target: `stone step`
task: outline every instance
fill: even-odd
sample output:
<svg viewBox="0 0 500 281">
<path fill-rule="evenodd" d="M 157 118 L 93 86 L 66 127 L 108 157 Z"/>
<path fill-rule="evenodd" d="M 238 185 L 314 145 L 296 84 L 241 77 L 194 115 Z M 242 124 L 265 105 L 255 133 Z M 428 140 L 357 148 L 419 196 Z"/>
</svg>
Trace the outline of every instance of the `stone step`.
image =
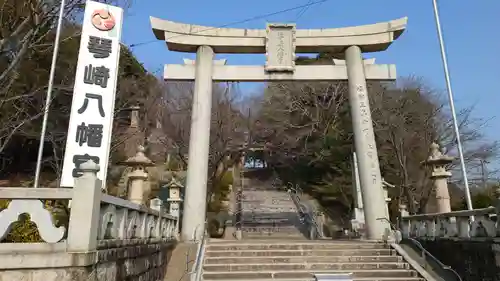
<svg viewBox="0 0 500 281">
<path fill-rule="evenodd" d="M 253 196 L 249 196 L 243 195 L 241 198 L 241 202 L 256 203 L 260 203 L 258 202 L 269 204 L 273 204 L 277 205 L 282 204 L 288 204 L 293 203 L 293 200 L 289 197 L 284 197 L 286 196 L 281 197 L 265 195 L 259 198 L 260 197 Z"/>
<path fill-rule="evenodd" d="M 294 215 L 298 214 L 298 209 L 291 207 L 281 208 L 283 207 L 271 208 L 255 208 L 246 206 L 242 206 L 241 213 L 250 215 L 253 214 L 269 215 L 274 216 L 280 215 L 284 216 L 294 214 Z"/>
<path fill-rule="evenodd" d="M 319 249 L 323 250 L 327 249 L 336 250 L 348 250 L 371 249 L 389 249 L 390 246 L 380 243 L 318 243 L 312 242 L 310 243 L 272 243 L 268 244 L 254 243 L 236 243 L 213 244 L 208 246 L 208 250 L 310 250 Z"/>
<path fill-rule="evenodd" d="M 260 221 L 253 221 L 255 222 L 246 221 L 242 222 L 241 225 L 242 227 L 259 229 L 266 230 L 280 228 L 286 229 L 287 228 L 297 228 L 302 226 L 300 225 L 304 225 L 299 221 L 295 221 L 287 220 L 285 221 L 264 221 L 266 222 Z"/>
<path fill-rule="evenodd" d="M 399 256 L 283 256 L 261 257 L 253 257 L 239 256 L 237 257 L 209 257 L 205 260 L 205 264 L 248 264 L 261 263 L 265 264 L 284 263 L 323 263 L 327 262 L 332 263 L 344 263 L 348 262 L 367 263 L 378 263 L 401 262 L 404 260 Z"/>
<path fill-rule="evenodd" d="M 282 211 L 282 209 L 278 209 L 268 210 L 270 209 L 262 210 L 247 210 L 243 209 L 241 213 L 246 216 L 259 216 L 266 217 L 264 216 L 271 217 L 275 217 L 279 218 L 284 217 L 296 217 L 299 215 L 298 214 L 297 210 L 292 210 Z"/>
<path fill-rule="evenodd" d="M 256 234 L 260 233 L 264 234 L 273 233 L 280 233 L 287 234 L 300 233 L 300 230 L 299 230 L 295 228 L 267 228 L 269 229 L 263 228 L 258 228 L 242 227 L 241 230 L 245 233 L 252 233 Z"/>
<path fill-rule="evenodd" d="M 324 270 L 337 270 L 346 271 L 369 270 L 396 270 L 411 269 L 407 263 L 396 262 L 386 263 L 357 263 L 353 262 L 345 263 L 306 263 L 302 262 L 298 263 L 277 263 L 265 264 L 260 262 L 255 264 L 207 264 L 203 266 L 204 272 L 228 272 L 251 271 L 298 271 L 308 270 L 314 272 Z"/>
<path fill-rule="evenodd" d="M 251 205 L 255 208 L 278 207 L 295 207 L 294 203 L 291 201 L 284 201 L 274 202 L 261 200 L 253 201 L 245 200 L 241 200 L 241 204 L 244 206 L 247 205 Z"/>
<path fill-rule="evenodd" d="M 270 223 L 269 224 L 259 223 L 254 224 L 248 223 L 243 223 L 242 222 L 241 227 L 243 230 L 247 230 L 249 232 L 282 232 L 299 231 L 299 228 L 300 224 L 297 225 L 292 223 L 278 223 L 274 224 Z"/>
<path fill-rule="evenodd" d="M 293 201 L 288 194 L 283 194 L 282 196 L 278 196 L 266 194 L 260 195 L 261 196 L 249 195 L 244 193 L 240 198 L 242 202 L 252 202 L 256 203 L 261 202 L 265 202 L 269 204 L 274 204 L 285 203 L 285 204 L 289 203 L 293 203 Z"/>
<path fill-rule="evenodd" d="M 242 199 L 259 200 L 263 200 L 268 201 L 277 200 L 292 201 L 291 197 L 288 193 L 284 192 L 255 192 L 251 193 L 244 191 L 242 194 Z"/>
<path fill-rule="evenodd" d="M 252 221 L 248 220 L 243 220 L 241 224 L 250 227 L 263 228 L 280 227 L 287 227 L 285 226 L 291 227 L 302 224 L 299 219 L 295 220 L 285 219 L 268 220 L 270 219 L 263 220 L 259 220 L 257 219 Z"/>
<path fill-rule="evenodd" d="M 300 217 L 296 214 L 281 214 L 277 213 L 275 216 L 271 216 L 268 214 L 264 214 L 260 215 L 258 214 L 254 214 L 246 213 L 248 214 L 244 214 L 240 215 L 245 219 L 250 220 L 258 220 L 256 219 L 263 220 L 300 220 Z"/>
<path fill-rule="evenodd" d="M 294 257 L 317 256 L 339 257 L 360 256 L 387 256 L 396 255 L 396 251 L 389 249 L 348 249 L 340 250 L 328 249 L 300 250 L 301 251 L 293 250 L 241 250 L 213 249 L 210 245 L 205 254 L 206 257 L 272 257 L 276 256 L 285 257 Z"/>
<path fill-rule="evenodd" d="M 267 210 L 265 209 L 274 210 L 278 210 L 293 209 L 293 210 L 297 209 L 295 205 L 291 204 L 273 204 L 271 203 L 267 204 L 263 202 L 256 202 L 258 203 L 250 202 L 241 202 L 242 206 L 242 207 L 246 207 L 250 208 L 247 210 Z"/>
<path fill-rule="evenodd" d="M 425 279 L 418 277 L 406 277 L 402 278 L 398 277 L 386 277 L 378 278 L 374 279 L 373 277 L 353 277 L 352 281 L 425 281 Z M 278 280 L 285 281 L 316 281 L 316 279 L 311 275 L 312 276 L 297 279 L 298 278 L 284 278 Z M 242 278 L 244 279 L 236 279 L 239 281 L 272 281 L 277 279 L 260 279 L 262 278 L 254 279 L 246 279 Z M 208 279 L 204 278 L 205 281 L 220 280 L 218 279 Z"/>
<path fill-rule="evenodd" d="M 300 234 L 292 234 L 274 233 L 262 234 L 246 233 L 242 233 L 243 239 L 252 240 L 262 239 L 265 238 L 265 239 L 275 241 L 288 239 L 292 238 L 298 240 L 307 240 L 307 239 L 304 235 Z"/>
<path fill-rule="evenodd" d="M 256 201 L 258 202 L 247 202 L 243 201 L 241 202 L 242 206 L 247 206 L 251 207 L 255 209 L 276 208 L 282 207 L 285 208 L 285 207 L 290 208 L 296 208 L 296 206 L 292 204 L 294 203 L 292 202 L 281 202 L 278 204 L 270 202 Z"/>
<path fill-rule="evenodd" d="M 250 218 L 271 219 L 298 219 L 300 215 L 296 212 L 278 212 L 274 213 L 270 212 L 241 212 L 242 216 L 246 218 Z"/>
<path fill-rule="evenodd" d="M 306 270 L 282 271 L 242 271 L 210 272 L 204 271 L 203 276 L 204 280 L 214 279 L 219 280 L 230 280 L 253 279 L 284 279 L 295 278 L 293 279 L 302 278 L 310 278 L 313 276 L 313 272 Z M 320 270 L 314 271 L 314 274 L 325 273 L 334 273 L 343 274 L 352 273 L 352 276 L 356 278 L 363 277 L 369 277 L 369 280 L 380 280 L 384 278 L 399 278 L 405 280 L 410 280 L 406 278 L 418 277 L 417 272 L 413 270 L 401 269 L 393 269 L 391 270 Z"/>
<path fill-rule="evenodd" d="M 257 219 L 253 220 L 243 220 L 240 224 L 253 227 L 257 227 L 266 228 L 277 226 L 275 227 L 282 226 L 291 226 L 300 225 L 302 224 L 299 219 L 294 220 L 286 219 L 277 219 L 269 220 L 271 219 L 262 220 Z"/>
<path fill-rule="evenodd" d="M 273 220 L 278 220 L 295 219 L 299 219 L 299 216 L 295 213 L 285 213 L 287 214 L 279 213 L 274 214 L 264 213 L 243 213 L 242 216 L 246 219 L 250 219 Z"/>
<path fill-rule="evenodd" d="M 255 233 L 263 232 L 261 233 L 274 232 L 282 232 L 286 233 L 295 232 L 300 232 L 300 226 L 296 226 L 291 224 L 284 225 L 286 224 L 271 226 L 273 225 L 263 226 L 254 226 L 246 224 L 242 224 L 241 227 L 242 231 L 243 231 Z"/>
<path fill-rule="evenodd" d="M 270 233 L 282 233 L 286 234 L 301 233 L 299 228 L 292 226 L 293 227 L 288 226 L 284 227 L 250 227 L 246 225 L 242 225 L 241 230 L 245 233 L 254 233 L 256 234 L 261 233 L 265 234 Z"/>
</svg>

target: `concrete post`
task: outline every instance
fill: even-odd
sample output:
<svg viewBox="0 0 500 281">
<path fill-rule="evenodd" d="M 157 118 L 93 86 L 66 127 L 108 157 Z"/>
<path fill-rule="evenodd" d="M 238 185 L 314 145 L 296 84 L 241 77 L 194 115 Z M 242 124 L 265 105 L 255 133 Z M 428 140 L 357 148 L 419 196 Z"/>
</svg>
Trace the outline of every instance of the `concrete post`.
<svg viewBox="0 0 500 281">
<path fill-rule="evenodd" d="M 351 222 L 351 226 L 354 231 L 358 233 L 364 237 L 365 233 L 359 230 L 365 229 L 365 221 L 363 207 L 361 185 L 360 187 L 359 171 L 357 161 L 356 152 L 353 152 L 352 166 L 352 170 L 353 194 L 355 206 L 354 211 L 354 216 Z"/>
<path fill-rule="evenodd" d="M 389 213 L 390 208 L 390 204 L 392 200 L 389 196 L 389 188 L 394 189 L 396 186 L 389 183 L 382 178 L 382 185 L 384 194 L 384 198 L 386 203 L 385 206 L 386 206 L 385 211 L 386 209 L 386 214 L 387 218 L 390 218 L 390 211 Z"/>
<path fill-rule="evenodd" d="M 391 230 L 388 222 L 384 220 L 377 220 L 380 218 L 386 218 L 385 201 L 382 185 L 379 163 L 373 128 L 364 70 L 364 65 L 362 57 L 361 50 L 358 46 L 351 46 L 345 51 L 349 91 L 349 100 L 352 118 L 355 144 L 355 150 L 357 154 L 358 164 L 366 225 L 366 233 L 368 239 L 379 240 L 383 240 L 387 229 Z"/>
<path fill-rule="evenodd" d="M 451 211 L 450 197 L 448 187 L 448 179 L 452 176 L 451 172 L 446 170 L 446 165 L 451 164 L 454 158 L 443 154 L 439 149 L 439 145 L 435 143 L 432 143 L 430 149 L 430 155 L 428 159 L 423 163 L 431 167 L 432 171 L 430 178 L 433 180 L 434 190 L 434 197 L 435 209 L 428 209 L 429 212 L 434 213 L 446 213 Z"/>
<path fill-rule="evenodd" d="M 163 206 L 163 201 L 161 199 L 157 198 L 154 198 L 150 200 L 150 208 L 159 212 L 162 212 L 164 207 Z"/>
<path fill-rule="evenodd" d="M 385 201 L 385 209 L 387 218 L 389 218 L 389 205 L 391 201 L 391 197 L 390 199 L 388 191 L 387 186 L 384 186 L 383 184 L 383 189 Z"/>
<path fill-rule="evenodd" d="M 73 197 L 69 222 L 67 245 L 68 252 L 88 252 L 95 251 L 97 246 L 97 237 L 99 225 L 100 206 L 102 193 L 101 188 L 101 181 L 96 177 L 99 170 L 99 166 L 91 160 L 80 165 L 83 175 L 75 179 L 75 184 L 73 190 Z"/>
<path fill-rule="evenodd" d="M 212 99 L 212 74 L 214 53 L 211 47 L 207 46 L 200 46 L 197 51 L 195 77 L 194 93 L 192 110 L 187 178 L 181 237 L 183 241 L 191 240 L 194 234 L 194 239 L 201 239 L 204 232 L 204 228 L 206 216 L 207 182 L 210 131 Z"/>
<path fill-rule="evenodd" d="M 400 204 L 399 207 L 400 216 L 401 218 L 404 217 L 409 216 L 409 213 L 406 205 L 404 204 Z"/>
</svg>

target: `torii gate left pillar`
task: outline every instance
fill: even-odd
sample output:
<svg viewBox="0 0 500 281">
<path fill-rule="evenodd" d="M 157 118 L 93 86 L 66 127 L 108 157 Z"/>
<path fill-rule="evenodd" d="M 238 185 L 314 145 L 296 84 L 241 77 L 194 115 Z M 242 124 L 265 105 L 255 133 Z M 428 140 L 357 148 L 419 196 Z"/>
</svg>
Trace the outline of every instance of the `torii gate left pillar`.
<svg viewBox="0 0 500 281">
<path fill-rule="evenodd" d="M 186 188 L 182 224 L 182 229 L 187 231 L 182 231 L 182 239 L 185 241 L 193 239 L 199 239 L 205 230 L 206 211 L 207 199 L 207 183 L 209 147 L 212 103 L 212 72 L 214 64 L 224 65 L 227 60 L 214 61 L 214 52 L 212 48 L 208 46 L 201 46 L 197 49 L 196 56 L 196 61 L 184 60 L 185 65 L 195 65 L 195 77 L 194 94 L 193 98 L 188 158 L 188 165 L 186 186 L 192 188 Z"/>
<path fill-rule="evenodd" d="M 209 150 L 212 81 L 319 81 L 348 80 L 349 88 L 349 95 L 356 151 L 358 155 L 358 164 L 368 239 L 383 240 L 390 228 L 385 206 L 385 201 L 366 85 L 366 80 L 395 80 L 395 65 L 378 65 L 362 60 L 362 53 L 384 51 L 405 30 L 407 18 L 377 24 L 344 28 L 313 30 L 295 30 L 295 25 L 285 24 L 269 24 L 266 30 L 257 30 L 218 28 L 181 24 L 169 21 L 151 18 L 154 33 L 158 39 L 166 41 L 169 49 L 175 51 L 197 53 L 196 65 L 165 65 L 165 80 L 195 80 L 195 88 L 189 152 L 188 174 L 182 228 L 181 232 L 183 240 L 200 239 L 203 233 L 206 214 L 206 190 Z M 265 53 L 267 57 L 266 66 L 234 66 L 216 65 L 213 61 L 214 53 Z M 295 53 L 319 53 L 322 52 L 334 53 L 346 59 L 340 66 L 338 60 L 329 65 L 295 66 Z"/>
</svg>

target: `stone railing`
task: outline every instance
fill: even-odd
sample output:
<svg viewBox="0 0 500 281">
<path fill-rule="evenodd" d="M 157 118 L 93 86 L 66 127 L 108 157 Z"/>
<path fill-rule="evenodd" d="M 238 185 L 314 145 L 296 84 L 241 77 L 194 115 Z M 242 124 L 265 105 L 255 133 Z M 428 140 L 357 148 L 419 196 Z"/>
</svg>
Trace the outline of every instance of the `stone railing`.
<svg viewBox="0 0 500 281">
<path fill-rule="evenodd" d="M 438 237 L 442 238 L 453 237 L 465 238 L 486 237 L 500 237 L 500 224 L 497 220 L 500 210 L 499 208 L 489 207 L 489 208 L 451 212 L 447 213 L 427 214 L 423 214 L 407 216 L 402 217 L 401 222 L 401 227 L 403 238 L 411 237 L 412 238 L 434 238 Z M 474 220 L 470 219 L 474 216 Z"/>
<path fill-rule="evenodd" d="M 403 216 L 400 223 L 403 238 L 402 243 L 415 241 L 439 261 L 443 269 L 452 269 L 464 280 L 480 281 L 487 280 L 498 280 L 498 272 L 500 272 L 500 224 L 499 217 L 500 205 L 496 203 L 497 208 L 491 207 L 480 209 L 430 214 L 423 214 L 407 216 Z M 448 265 L 443 268 L 443 264 Z"/>
<path fill-rule="evenodd" d="M 0 211 L 0 243 L 0 270 L 8 272 L 0 274 L 3 281 L 4 274 L 10 274 L 6 280 L 41 280 L 45 281 L 84 280 L 97 275 L 96 280 L 159 280 L 165 273 L 165 267 L 169 253 L 173 248 L 177 239 L 178 225 L 177 218 L 166 213 L 159 199 L 151 199 L 151 208 L 102 193 L 101 184 L 96 175 L 100 167 L 90 161 L 79 166 L 84 174 L 75 180 L 75 188 L 0 188 L 0 199 L 9 200 L 8 207 Z M 28 214 L 35 224 L 42 241 L 37 243 L 5 243 L 5 238 L 21 214 Z M 45 207 L 47 200 L 65 201 L 69 211 L 69 222 L 56 226 L 54 222 L 54 212 Z"/>
</svg>

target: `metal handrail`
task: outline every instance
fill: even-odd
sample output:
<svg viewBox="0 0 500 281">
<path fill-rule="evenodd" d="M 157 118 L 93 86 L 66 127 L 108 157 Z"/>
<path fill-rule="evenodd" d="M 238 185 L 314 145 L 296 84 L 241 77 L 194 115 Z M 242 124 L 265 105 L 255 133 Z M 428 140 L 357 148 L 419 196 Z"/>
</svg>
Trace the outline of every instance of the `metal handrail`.
<svg viewBox="0 0 500 281">
<path fill-rule="evenodd" d="M 310 222 L 314 228 L 317 236 L 320 238 L 323 238 L 323 233 L 319 225 L 316 220 L 315 216 L 306 210 L 305 211 L 301 203 L 301 199 L 299 195 L 298 196 L 299 191 L 302 195 L 303 192 L 297 184 L 295 187 L 291 186 L 288 187 L 287 191 L 290 195 L 292 199 L 292 200 L 302 214 L 304 214 L 309 218 L 308 222 Z M 310 237 L 310 239 L 314 239 L 317 237 Z M 291 185 L 291 183 L 288 184 Z"/>
<path fill-rule="evenodd" d="M 421 252 L 421 258 L 425 261 L 427 256 L 428 256 L 436 262 L 442 269 L 450 271 L 458 278 L 458 280 L 462 281 L 462 279 L 458 273 L 450 266 L 443 263 L 436 257 L 423 247 L 423 245 L 417 240 L 413 238 L 409 237 L 405 237 L 405 238 L 413 243 L 418 247 Z M 377 218 L 377 220 L 384 220 L 389 223 L 389 224 L 394 231 L 398 231 L 401 232 L 401 229 L 395 224 L 394 224 L 388 219 L 384 217 L 385 218 Z"/>
<path fill-rule="evenodd" d="M 206 242 L 208 235 L 207 225 L 207 221 L 206 220 L 204 224 L 203 233 L 201 239 L 196 243 L 198 243 L 197 252 L 194 265 L 190 273 L 191 274 L 190 281 L 201 281 L 203 264 L 205 249 Z M 196 242 L 196 236 L 198 229 L 200 225 L 199 225 L 194 229 L 192 238 L 194 242 L 195 240 Z"/>
</svg>

